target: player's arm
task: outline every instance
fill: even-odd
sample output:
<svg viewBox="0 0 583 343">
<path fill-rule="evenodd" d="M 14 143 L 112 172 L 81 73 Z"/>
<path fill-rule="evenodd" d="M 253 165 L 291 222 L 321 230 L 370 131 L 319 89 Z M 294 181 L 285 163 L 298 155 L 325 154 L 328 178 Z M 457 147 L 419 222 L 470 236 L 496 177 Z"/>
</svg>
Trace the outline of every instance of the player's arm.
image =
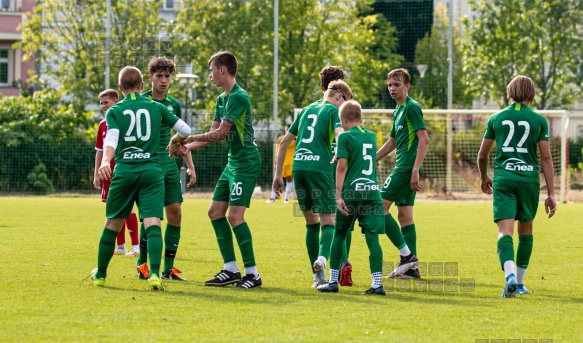
<svg viewBox="0 0 583 343">
<path fill-rule="evenodd" d="M 98 174 L 98 170 L 101 164 L 101 162 L 103 155 L 103 150 L 97 150 L 95 155 L 94 170 L 94 175 L 93 184 L 96 189 L 100 189 L 101 188 L 100 183 L 100 179 Z"/>
<path fill-rule="evenodd" d="M 538 142 L 539 148 L 541 161 L 541 165 L 542 171 L 544 176 L 548 194 L 545 200 L 545 211 L 548 215 L 549 219 L 555 214 L 556 208 L 556 203 L 554 191 L 554 173 L 552 156 L 551 155 L 549 142 L 545 140 L 541 140 Z"/>
<path fill-rule="evenodd" d="M 416 131 L 416 134 L 419 141 L 417 153 L 412 172 L 411 183 L 411 189 L 415 191 L 421 191 L 421 186 L 420 182 L 419 171 L 426 155 L 429 143 L 429 140 L 427 132 L 424 128 Z"/>
<path fill-rule="evenodd" d="M 477 160 L 478 169 L 480 173 L 481 184 L 481 188 L 484 193 L 488 194 L 492 194 L 492 180 L 488 174 L 488 156 L 491 149 L 495 140 L 484 138 L 481 144 L 480 151 L 479 149 Z"/>
<path fill-rule="evenodd" d="M 377 162 L 388 155 L 389 154 L 394 150 L 396 145 L 394 137 L 389 137 L 389 140 L 383 144 L 381 148 L 376 152 L 376 158 Z"/>
<path fill-rule="evenodd" d="M 213 126 L 209 132 L 202 134 L 189 136 L 186 141 L 187 143 L 196 142 L 208 142 L 208 143 L 216 141 L 223 140 L 227 137 L 228 133 L 233 125 L 233 122 L 226 120 L 222 120 L 220 123 L 215 121 L 213 122 Z M 219 127 L 216 127 L 215 123 L 219 123 Z"/>
<path fill-rule="evenodd" d="M 196 182 L 196 176 L 195 167 L 193 163 L 192 154 L 188 153 L 183 156 L 183 158 L 187 166 L 187 168 L 186 172 L 189 177 L 189 181 L 186 187 L 190 187 L 194 185 Z"/>
<path fill-rule="evenodd" d="M 284 162 L 286 157 L 287 150 L 290 143 L 295 139 L 295 135 L 288 131 L 284 136 L 279 145 L 279 148 L 277 152 L 277 159 L 275 175 L 273 181 L 272 188 L 278 196 L 281 193 L 283 186 L 282 174 Z"/>
<path fill-rule="evenodd" d="M 101 164 L 98 170 L 98 173 L 101 180 L 107 180 L 112 178 L 112 172 L 110 164 L 113 159 L 115 155 L 115 151 L 117 147 L 119 140 L 119 129 L 114 129 L 112 128 L 107 131 L 106 137 L 104 141 L 104 147 L 103 156 L 101 160 Z"/>
<path fill-rule="evenodd" d="M 342 198 L 342 191 L 344 183 L 346 176 L 346 170 L 347 160 L 348 159 L 344 158 L 337 159 L 336 178 L 336 198 L 338 210 L 342 215 L 347 216 L 348 212 L 347 206 Z"/>
</svg>

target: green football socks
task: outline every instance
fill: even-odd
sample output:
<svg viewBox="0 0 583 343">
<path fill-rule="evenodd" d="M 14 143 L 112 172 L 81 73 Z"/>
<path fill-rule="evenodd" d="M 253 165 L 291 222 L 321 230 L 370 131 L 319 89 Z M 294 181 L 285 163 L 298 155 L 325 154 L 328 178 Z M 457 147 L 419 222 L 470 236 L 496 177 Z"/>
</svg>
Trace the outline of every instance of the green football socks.
<svg viewBox="0 0 583 343">
<path fill-rule="evenodd" d="M 504 235 L 498 239 L 497 246 L 497 250 L 502 270 L 504 270 L 504 263 L 507 261 L 514 261 L 514 249 L 512 236 Z"/>
<path fill-rule="evenodd" d="M 247 223 L 243 222 L 235 227 L 233 229 L 241 254 L 245 268 L 256 266 L 256 263 L 254 257 L 253 245 L 252 240 L 252 236 L 249 228 Z"/>
<path fill-rule="evenodd" d="M 162 236 L 161 229 L 158 225 L 153 225 L 146 228 L 147 242 L 147 246 L 148 252 L 150 259 L 150 275 L 155 274 L 159 276 L 160 274 L 160 267 L 162 255 L 163 245 L 163 241 Z"/>
<path fill-rule="evenodd" d="M 309 258 L 310 262 L 310 269 L 312 269 L 314 263 L 318 257 L 319 250 L 319 246 L 320 222 L 313 224 L 306 224 L 306 245 Z"/>
<path fill-rule="evenodd" d="M 415 224 L 411 224 L 402 228 L 402 235 L 404 239 L 405 242 L 412 253 L 418 257 L 416 249 L 416 231 Z"/>
<path fill-rule="evenodd" d="M 528 266 L 533 247 L 533 235 L 518 235 L 519 241 L 516 256 L 516 266 L 525 270 Z"/>
<path fill-rule="evenodd" d="M 164 268 L 163 270 L 164 274 L 169 274 L 174 265 L 174 262 L 180 239 L 180 232 L 181 228 L 173 225 L 167 224 L 164 236 L 164 248 L 165 246 L 164 255 Z"/>
<path fill-rule="evenodd" d="M 403 248 L 406 244 L 402 233 L 398 223 L 395 220 L 390 213 L 385 215 L 385 233 L 396 248 L 399 249 Z"/>
<path fill-rule="evenodd" d="M 231 228 L 226 217 L 223 217 L 218 219 L 210 221 L 215 231 L 216 236 L 220 252 L 223 258 L 224 263 L 236 261 L 232 235 Z"/>
<path fill-rule="evenodd" d="M 144 263 L 147 263 L 148 252 L 147 243 L 147 237 L 143 222 L 142 222 L 140 226 L 140 233 L 139 237 L 140 241 L 139 245 L 140 255 L 138 256 L 138 260 L 137 265 L 140 265 Z"/>
<path fill-rule="evenodd" d="M 99 244 L 98 249 L 98 270 L 96 274 L 96 278 L 105 278 L 108 265 L 113 255 L 115 249 L 115 245 L 116 239 L 118 232 L 111 230 L 107 228 L 104 228 Z"/>
</svg>

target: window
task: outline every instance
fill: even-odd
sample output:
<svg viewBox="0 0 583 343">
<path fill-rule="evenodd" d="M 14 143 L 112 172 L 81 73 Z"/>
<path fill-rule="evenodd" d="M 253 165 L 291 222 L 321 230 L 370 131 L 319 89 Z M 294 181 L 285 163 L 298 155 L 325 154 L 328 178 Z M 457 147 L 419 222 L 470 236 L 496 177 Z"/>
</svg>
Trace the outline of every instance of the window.
<svg viewBox="0 0 583 343">
<path fill-rule="evenodd" d="M 2 0 L 1 3 L 1 9 L 2 11 L 6 11 L 10 10 L 10 0 Z"/>
<path fill-rule="evenodd" d="M 173 0 L 163 0 L 163 9 L 168 10 L 173 10 L 175 7 L 175 1 Z"/>
<path fill-rule="evenodd" d="M 9 82 L 8 83 L 9 73 L 9 57 L 8 50 L 6 49 L 0 49 L 0 85 L 4 86 L 8 86 Z"/>
</svg>

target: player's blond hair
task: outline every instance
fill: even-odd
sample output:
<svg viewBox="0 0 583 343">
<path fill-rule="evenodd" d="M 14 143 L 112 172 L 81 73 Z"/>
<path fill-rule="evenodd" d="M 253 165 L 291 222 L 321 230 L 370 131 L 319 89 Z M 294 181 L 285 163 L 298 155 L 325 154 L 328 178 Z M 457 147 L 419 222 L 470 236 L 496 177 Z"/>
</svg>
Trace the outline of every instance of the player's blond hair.
<svg viewBox="0 0 583 343">
<path fill-rule="evenodd" d="M 143 82 L 143 78 L 142 74 L 139 69 L 133 66 L 125 66 L 119 73 L 118 80 L 118 84 L 125 90 L 134 90 L 140 88 Z"/>
<path fill-rule="evenodd" d="M 332 81 L 328 86 L 327 90 L 333 90 L 334 92 L 338 92 L 342 94 L 345 98 L 345 100 L 350 100 L 353 98 L 353 94 L 350 87 L 349 87 L 347 83 L 341 80 L 335 80 L 337 81 Z"/>
<path fill-rule="evenodd" d="M 534 101 L 535 93 L 535 86 L 533 81 L 528 76 L 519 75 L 514 78 L 510 82 L 507 87 L 507 97 L 515 102 L 520 103 L 524 103 L 529 104 Z"/>
<path fill-rule="evenodd" d="M 393 70 L 388 73 L 387 77 L 390 81 L 391 78 L 395 80 L 403 82 L 405 84 L 409 84 L 411 79 L 411 77 L 407 70 L 403 68 L 399 68 Z"/>
<path fill-rule="evenodd" d="M 361 106 L 357 101 L 353 100 L 349 100 L 340 105 L 339 112 L 340 116 L 345 118 L 349 122 L 362 122 L 362 110 Z"/>
<path fill-rule="evenodd" d="M 117 91 L 113 89 L 108 89 L 99 93 L 98 98 L 107 97 L 112 100 L 118 101 L 119 99 L 119 95 Z"/>
</svg>

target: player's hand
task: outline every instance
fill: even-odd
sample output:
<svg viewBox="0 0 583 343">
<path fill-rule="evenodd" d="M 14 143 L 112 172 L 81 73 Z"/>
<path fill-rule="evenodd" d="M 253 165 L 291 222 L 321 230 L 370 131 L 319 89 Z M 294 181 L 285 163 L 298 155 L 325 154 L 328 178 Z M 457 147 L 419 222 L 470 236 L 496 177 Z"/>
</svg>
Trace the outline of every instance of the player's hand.
<svg viewBox="0 0 583 343">
<path fill-rule="evenodd" d="M 97 172 L 94 176 L 93 183 L 95 189 L 101 189 L 100 180 L 98 175 Z"/>
<path fill-rule="evenodd" d="M 188 188 L 192 186 L 196 183 L 196 175 L 195 170 L 193 165 L 186 170 L 187 175 L 190 177 L 189 183 L 188 181 L 187 188 Z"/>
<path fill-rule="evenodd" d="M 483 192 L 484 193 L 488 194 L 492 194 L 492 180 L 488 175 L 486 178 L 481 180 L 481 188 Z"/>
<path fill-rule="evenodd" d="M 102 163 L 98 170 L 98 174 L 100 178 L 100 180 L 107 180 L 111 179 L 112 175 L 112 170 L 111 170 L 109 162 L 107 163 Z"/>
<path fill-rule="evenodd" d="M 348 209 L 343 199 L 337 199 L 337 207 L 339 212 L 344 216 L 348 216 L 349 212 L 348 213 Z"/>
<path fill-rule="evenodd" d="M 545 211 L 548 215 L 548 219 L 549 218 L 553 217 L 556 211 L 556 201 L 554 197 L 555 196 L 548 196 L 545 200 Z"/>
<path fill-rule="evenodd" d="M 422 190 L 420 182 L 419 172 L 417 171 L 413 171 L 410 183 L 410 186 L 413 191 L 417 192 Z"/>
<path fill-rule="evenodd" d="M 283 181 L 282 177 L 276 177 L 278 176 L 274 177 L 272 185 L 272 189 L 276 194 L 279 197 L 282 192 L 283 186 Z"/>
<path fill-rule="evenodd" d="M 190 151 L 187 146 L 183 145 L 178 145 L 175 149 L 171 150 L 171 156 L 182 156 L 186 155 Z"/>
</svg>

